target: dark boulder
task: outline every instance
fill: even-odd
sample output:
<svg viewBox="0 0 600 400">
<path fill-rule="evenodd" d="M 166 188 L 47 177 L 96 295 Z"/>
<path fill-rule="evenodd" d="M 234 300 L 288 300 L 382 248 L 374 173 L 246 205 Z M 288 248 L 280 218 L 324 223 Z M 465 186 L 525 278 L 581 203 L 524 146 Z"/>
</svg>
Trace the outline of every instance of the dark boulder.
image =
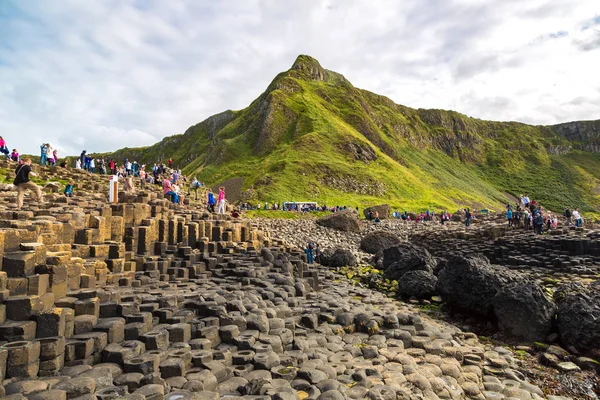
<svg viewBox="0 0 600 400">
<path fill-rule="evenodd" d="M 419 247 L 409 242 L 404 242 L 392 247 L 388 248 L 383 251 L 383 265 L 385 277 L 391 280 L 399 280 L 406 272 L 417 270 L 422 270 L 432 272 L 436 262 L 429 252 L 425 248 Z"/>
<path fill-rule="evenodd" d="M 375 254 L 386 249 L 397 245 L 402 242 L 400 238 L 396 235 L 390 232 L 382 231 L 370 232 L 361 239 L 360 249 L 366 252 L 371 254 Z"/>
<path fill-rule="evenodd" d="M 369 212 L 372 212 L 374 215 L 376 211 L 377 212 L 380 219 L 389 219 L 391 215 L 391 207 L 387 204 L 381 204 L 383 205 L 378 205 L 370 207 L 365 208 L 363 211 L 365 218 L 368 218 Z"/>
<path fill-rule="evenodd" d="M 437 281 L 438 281 L 437 277 L 428 271 L 420 270 L 410 271 L 404 274 L 398 282 L 398 294 L 407 297 L 426 298 L 430 298 L 431 296 L 436 294 Z"/>
<path fill-rule="evenodd" d="M 356 211 L 351 209 L 346 209 L 348 210 L 339 211 L 335 213 L 322 217 L 316 220 L 316 223 L 321 226 L 341 231 L 348 232 L 359 232 L 361 229 L 361 225 L 357 215 Z"/>
<path fill-rule="evenodd" d="M 358 265 L 357 259 L 351 251 L 347 249 L 341 249 L 339 248 L 334 251 L 328 250 L 323 253 L 320 261 L 322 265 L 328 266 L 334 268 L 348 266 L 352 267 Z"/>
<path fill-rule="evenodd" d="M 452 254 L 447 259 L 443 267 L 438 274 L 438 288 L 444 299 L 450 306 L 464 311 L 471 312 L 483 317 L 493 318 L 493 305 L 492 300 L 499 290 L 504 281 L 508 282 L 512 274 L 505 269 L 500 270 L 490 264 L 488 259 L 480 254 L 465 256 L 458 254 Z"/>
<path fill-rule="evenodd" d="M 451 217 L 451 220 L 456 222 L 460 222 L 464 221 L 466 212 L 465 211 L 464 209 L 460 209 L 453 213 Z"/>
<path fill-rule="evenodd" d="M 557 325 L 562 343 L 568 346 L 574 346 L 577 350 L 600 354 L 600 281 L 596 281 L 588 286 L 578 283 L 572 283 L 560 286 L 554 294 L 554 299 L 558 306 Z"/>
<path fill-rule="evenodd" d="M 547 298 L 542 288 L 534 282 L 525 280 L 502 284 L 492 300 L 493 310 L 500 329 L 510 335 L 528 341 L 544 341 L 552 329 L 552 325 L 556 311 L 556 306 L 551 300 Z"/>
</svg>

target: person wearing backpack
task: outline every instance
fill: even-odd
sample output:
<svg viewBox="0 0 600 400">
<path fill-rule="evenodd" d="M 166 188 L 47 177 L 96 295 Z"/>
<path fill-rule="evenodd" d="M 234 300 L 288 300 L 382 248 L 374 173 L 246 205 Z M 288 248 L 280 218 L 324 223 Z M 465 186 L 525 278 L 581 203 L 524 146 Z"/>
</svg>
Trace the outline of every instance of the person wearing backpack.
<svg viewBox="0 0 600 400">
<path fill-rule="evenodd" d="M 15 169 L 16 175 L 15 179 L 13 183 L 17 189 L 17 209 L 20 210 L 23 205 L 24 195 L 26 189 L 32 190 L 35 194 L 38 202 L 41 203 L 43 199 L 42 191 L 39 186 L 34 183 L 30 181 L 29 176 L 38 176 L 31 169 L 31 158 L 25 159 L 23 164 L 21 164 Z"/>
<path fill-rule="evenodd" d="M 198 190 L 203 184 L 198 181 L 197 177 L 195 177 L 192 183 L 192 186 L 194 190 L 195 194 L 195 200 L 198 200 Z"/>
</svg>

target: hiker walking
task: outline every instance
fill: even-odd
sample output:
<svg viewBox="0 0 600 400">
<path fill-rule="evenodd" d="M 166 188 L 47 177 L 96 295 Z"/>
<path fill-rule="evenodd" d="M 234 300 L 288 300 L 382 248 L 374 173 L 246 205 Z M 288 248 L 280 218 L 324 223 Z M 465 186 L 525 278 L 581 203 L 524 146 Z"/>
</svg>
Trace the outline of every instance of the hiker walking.
<svg viewBox="0 0 600 400">
<path fill-rule="evenodd" d="M 225 189 L 222 185 L 219 189 L 218 202 L 218 213 L 221 214 L 225 214 L 225 201 L 226 203 L 225 196 Z"/>
<path fill-rule="evenodd" d="M 34 183 L 30 181 L 29 176 L 38 176 L 31 169 L 31 158 L 25 159 L 23 164 L 21 164 L 15 169 L 16 175 L 14 182 L 13 182 L 17 189 L 17 209 L 19 210 L 23 207 L 24 194 L 27 189 L 31 190 L 35 193 L 37 201 L 41 203 L 43 198 L 41 190 L 39 186 Z"/>
<path fill-rule="evenodd" d="M 193 183 L 192 181 L 192 186 L 194 190 L 195 194 L 195 200 L 198 200 L 198 190 L 203 184 L 198 181 L 197 177 L 195 177 Z"/>
<path fill-rule="evenodd" d="M 465 208 L 465 226 L 468 227 L 470 226 L 471 218 L 471 213 L 468 207 L 466 210 Z"/>
</svg>

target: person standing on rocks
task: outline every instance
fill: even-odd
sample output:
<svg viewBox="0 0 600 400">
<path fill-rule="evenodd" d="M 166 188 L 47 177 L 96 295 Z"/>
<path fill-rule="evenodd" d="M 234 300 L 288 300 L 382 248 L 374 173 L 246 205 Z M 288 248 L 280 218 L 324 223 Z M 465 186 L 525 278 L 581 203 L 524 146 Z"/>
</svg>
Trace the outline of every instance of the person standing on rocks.
<svg viewBox="0 0 600 400">
<path fill-rule="evenodd" d="M 145 188 L 146 176 L 145 167 L 142 167 L 139 172 L 139 176 L 140 180 L 141 188 L 143 191 Z"/>
<path fill-rule="evenodd" d="M 30 181 L 29 176 L 38 176 L 31 169 L 31 158 L 24 159 L 24 163 L 19 165 L 16 169 L 16 176 L 14 182 L 13 182 L 17 189 L 17 209 L 20 210 L 23 205 L 24 195 L 26 189 L 32 190 L 35 194 L 38 202 L 41 203 L 43 199 L 42 191 L 39 186 L 34 183 Z"/>
<path fill-rule="evenodd" d="M 564 214 L 565 217 L 567 221 L 567 226 L 571 226 L 572 222 L 571 220 L 572 216 L 571 212 L 568 207 L 565 207 Z"/>
<path fill-rule="evenodd" d="M 193 188 L 195 193 L 195 200 L 198 200 L 198 189 L 203 185 L 202 183 L 198 181 L 197 177 L 195 177 L 193 182 L 192 183 Z"/>
<path fill-rule="evenodd" d="M 315 246 L 313 242 L 311 240 L 309 243 L 308 241 L 307 247 L 305 250 L 307 257 L 307 263 L 309 264 L 313 264 L 314 262 L 314 248 Z"/>
<path fill-rule="evenodd" d="M 221 214 L 225 214 L 225 201 L 226 203 L 225 194 L 225 189 L 222 185 L 219 189 L 218 202 L 218 213 Z"/>
<path fill-rule="evenodd" d="M 468 227 L 470 226 L 471 217 L 471 213 L 468 207 L 467 209 L 466 207 L 465 212 L 465 226 Z"/>
<path fill-rule="evenodd" d="M 40 147 L 41 151 L 40 160 L 40 166 L 47 166 L 48 164 L 48 162 L 46 150 L 46 146 L 48 146 L 48 145 L 43 143 Z"/>
<path fill-rule="evenodd" d="M 53 150 L 50 144 L 46 144 L 46 159 L 47 159 L 49 164 L 53 166 L 55 165 L 55 161 L 53 157 Z"/>
<path fill-rule="evenodd" d="M 168 164 L 169 168 L 172 168 L 173 162 L 174 161 L 170 158 L 168 161 Z"/>
<path fill-rule="evenodd" d="M 509 204 L 509 206 L 506 212 L 506 217 L 508 222 L 508 226 L 511 227 L 512 225 L 512 221 L 513 213 L 511 208 Z"/>
<path fill-rule="evenodd" d="M 214 194 L 213 194 L 211 189 L 208 190 L 207 199 L 207 206 L 208 210 L 212 213 L 214 213 L 215 201 Z"/>
<path fill-rule="evenodd" d="M 82 168 L 87 169 L 85 162 L 86 156 L 87 151 L 85 150 L 84 149 L 80 155 L 80 163 Z"/>
<path fill-rule="evenodd" d="M 535 231 L 537 234 L 542 235 L 543 231 L 543 222 L 544 222 L 542 214 L 539 212 L 537 212 L 534 219 Z"/>
</svg>

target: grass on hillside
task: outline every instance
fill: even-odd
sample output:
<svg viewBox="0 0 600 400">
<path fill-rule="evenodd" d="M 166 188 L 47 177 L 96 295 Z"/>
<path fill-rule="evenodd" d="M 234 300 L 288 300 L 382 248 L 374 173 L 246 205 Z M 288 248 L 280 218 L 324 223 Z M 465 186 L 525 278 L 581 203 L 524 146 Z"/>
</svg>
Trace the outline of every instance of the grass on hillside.
<svg viewBox="0 0 600 400">
<path fill-rule="evenodd" d="M 354 87 L 339 75 L 328 73 L 325 81 L 309 80 L 303 71 L 292 70 L 278 75 L 266 91 L 246 109 L 212 117 L 192 127 L 183 135 L 174 135 L 149 148 L 124 149 L 111 155 L 117 160 L 128 158 L 148 163 L 173 158 L 176 166 L 185 165 L 184 172 L 214 186 L 234 177 L 244 177 L 244 190 L 253 184 L 261 202 L 313 201 L 330 206 L 339 205 L 364 207 L 384 203 L 401 210 L 420 211 L 428 208 L 453 211 L 463 207 L 503 210 L 510 196 L 528 193 L 545 207 L 560 212 L 564 206 L 579 207 L 587 215 L 597 214 L 600 207 L 600 161 L 596 154 L 574 151 L 566 155 L 551 155 L 546 150 L 547 146 L 565 145 L 570 143 L 548 128 L 512 122 L 507 123 L 478 120 L 453 111 L 412 109 L 395 104 L 389 99 Z M 353 159 L 346 149 L 349 143 L 373 150 L 378 158 L 368 163 Z"/>
</svg>

